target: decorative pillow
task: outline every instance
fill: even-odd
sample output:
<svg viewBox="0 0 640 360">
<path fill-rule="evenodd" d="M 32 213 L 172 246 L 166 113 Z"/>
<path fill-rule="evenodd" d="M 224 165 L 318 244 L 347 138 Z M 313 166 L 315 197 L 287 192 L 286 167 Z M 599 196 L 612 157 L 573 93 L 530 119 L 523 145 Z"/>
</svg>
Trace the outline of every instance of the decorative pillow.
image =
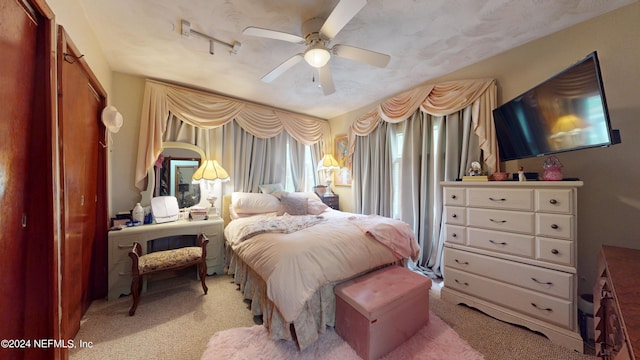
<svg viewBox="0 0 640 360">
<path fill-rule="evenodd" d="M 256 193 L 232 192 L 231 205 L 236 214 L 253 214 L 273 212 L 277 212 L 280 207 L 280 202 L 278 198 L 273 195 L 268 194 Z"/>
<path fill-rule="evenodd" d="M 289 192 L 291 193 L 287 193 L 286 196 L 293 197 L 303 197 L 307 198 L 311 200 L 316 200 L 320 201 L 321 200 L 315 192 Z"/>
<path fill-rule="evenodd" d="M 266 194 L 270 194 L 276 196 L 277 198 L 281 198 L 284 192 L 283 186 L 282 185 L 278 183 L 279 184 L 264 184 L 259 186 L 260 189 L 262 193 Z"/>
<path fill-rule="evenodd" d="M 281 199 L 282 207 L 282 212 L 286 213 L 290 215 L 307 215 L 308 211 L 308 199 L 305 197 L 301 197 L 285 196 Z"/>
<path fill-rule="evenodd" d="M 320 200 L 308 199 L 308 210 L 307 208 L 308 213 L 314 215 L 318 215 L 324 212 L 328 207 L 328 206 L 321 201 Z"/>
</svg>

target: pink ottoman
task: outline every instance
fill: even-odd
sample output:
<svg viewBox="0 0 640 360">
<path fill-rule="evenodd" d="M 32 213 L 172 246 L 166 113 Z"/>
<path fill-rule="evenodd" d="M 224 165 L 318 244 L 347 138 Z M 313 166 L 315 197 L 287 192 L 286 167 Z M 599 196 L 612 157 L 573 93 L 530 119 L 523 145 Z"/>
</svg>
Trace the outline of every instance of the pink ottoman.
<svg viewBox="0 0 640 360">
<path fill-rule="evenodd" d="M 368 360 L 380 358 L 407 340 L 428 323 L 429 317 L 429 290 L 431 286 L 431 279 L 399 266 L 390 266 L 337 285 L 334 290 L 336 295 L 336 331 L 355 351 L 362 358 Z"/>
</svg>

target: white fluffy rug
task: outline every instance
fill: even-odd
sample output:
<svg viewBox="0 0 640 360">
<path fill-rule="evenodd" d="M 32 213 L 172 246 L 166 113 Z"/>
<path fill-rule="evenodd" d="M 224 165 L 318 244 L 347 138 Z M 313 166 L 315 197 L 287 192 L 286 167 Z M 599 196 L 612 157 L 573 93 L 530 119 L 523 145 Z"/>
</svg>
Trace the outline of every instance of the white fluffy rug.
<svg viewBox="0 0 640 360">
<path fill-rule="evenodd" d="M 329 329 L 313 344 L 300 353 L 292 341 L 275 341 L 269 340 L 266 330 L 263 326 L 256 325 L 252 327 L 235 328 L 215 333 L 210 340 L 202 357 L 205 360 L 230 359 L 264 359 L 341 360 L 356 360 L 360 359 L 353 349 L 337 335 L 333 329 Z M 383 358 L 384 360 L 401 359 L 468 360 L 483 359 L 482 355 L 472 348 L 452 329 L 431 312 L 429 323 L 414 336 Z"/>
</svg>

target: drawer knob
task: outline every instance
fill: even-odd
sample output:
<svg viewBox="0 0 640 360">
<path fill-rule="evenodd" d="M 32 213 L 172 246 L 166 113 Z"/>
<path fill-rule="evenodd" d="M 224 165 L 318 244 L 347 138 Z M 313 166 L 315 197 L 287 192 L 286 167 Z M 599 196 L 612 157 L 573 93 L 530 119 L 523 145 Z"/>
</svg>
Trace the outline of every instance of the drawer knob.
<svg viewBox="0 0 640 360">
<path fill-rule="evenodd" d="M 502 202 L 507 200 L 504 198 L 497 198 L 489 197 L 489 200 L 497 202 Z"/>
<path fill-rule="evenodd" d="M 559 229 L 559 226 L 556 224 L 552 224 L 550 227 L 555 230 Z"/>
<path fill-rule="evenodd" d="M 557 255 L 559 254 L 559 251 L 556 249 L 552 249 L 551 252 L 552 254 Z"/>
<path fill-rule="evenodd" d="M 470 285 L 466 282 L 462 282 L 457 279 L 455 279 L 455 282 L 460 285 L 467 286 L 468 286 Z"/>
<path fill-rule="evenodd" d="M 453 233 L 452 236 L 453 238 L 457 238 L 457 234 L 455 233 Z"/>
<path fill-rule="evenodd" d="M 550 308 L 545 308 L 541 307 L 534 303 L 531 303 L 531 305 L 535 308 L 539 310 L 548 311 L 546 312 L 551 312 L 554 311 Z"/>
<path fill-rule="evenodd" d="M 453 199 L 457 199 L 457 196 L 456 195 L 452 195 L 451 198 Z"/>
<path fill-rule="evenodd" d="M 554 284 L 551 282 L 544 282 L 537 279 L 533 277 L 531 277 L 531 281 L 532 280 L 537 283 L 539 284 L 546 285 L 550 286 Z"/>
<path fill-rule="evenodd" d="M 496 223 L 503 224 L 507 222 L 506 220 L 502 220 L 488 219 L 492 222 Z"/>
<path fill-rule="evenodd" d="M 551 199 L 550 198 L 549 203 L 554 205 L 558 203 L 558 201 L 554 199 Z"/>
<path fill-rule="evenodd" d="M 507 245 L 507 242 L 498 242 L 491 239 L 490 238 L 489 242 L 495 245 L 503 245 L 501 246 Z"/>
<path fill-rule="evenodd" d="M 464 262 L 460 261 L 457 259 L 455 259 L 455 262 L 462 265 L 469 265 L 469 262 L 465 261 Z"/>
<path fill-rule="evenodd" d="M 453 214 L 452 216 L 453 218 L 457 218 L 457 214 Z"/>
</svg>

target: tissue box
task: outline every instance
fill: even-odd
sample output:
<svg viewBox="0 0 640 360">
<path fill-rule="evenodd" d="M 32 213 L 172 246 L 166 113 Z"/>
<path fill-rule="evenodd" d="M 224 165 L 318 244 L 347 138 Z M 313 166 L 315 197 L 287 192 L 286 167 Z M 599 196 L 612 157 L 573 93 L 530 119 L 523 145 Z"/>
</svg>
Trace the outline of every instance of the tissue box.
<svg viewBox="0 0 640 360">
<path fill-rule="evenodd" d="M 152 198 L 151 205 L 152 213 L 156 223 L 161 223 L 170 222 L 178 220 L 179 216 L 179 209 L 178 205 L 177 198 L 173 196 L 161 196 Z"/>
</svg>

